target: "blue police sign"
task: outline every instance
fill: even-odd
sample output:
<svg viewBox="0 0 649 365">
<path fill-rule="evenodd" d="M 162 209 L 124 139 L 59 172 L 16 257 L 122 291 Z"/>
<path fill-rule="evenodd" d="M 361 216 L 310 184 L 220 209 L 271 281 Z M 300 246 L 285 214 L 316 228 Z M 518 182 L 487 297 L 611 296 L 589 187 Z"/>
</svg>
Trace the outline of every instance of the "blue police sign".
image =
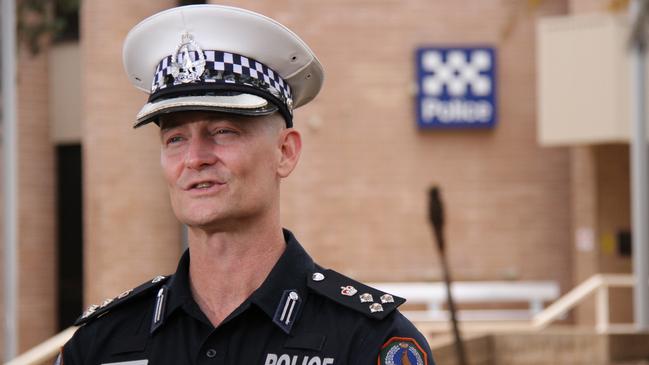
<svg viewBox="0 0 649 365">
<path fill-rule="evenodd" d="M 418 48 L 416 55 L 418 85 L 417 106 L 417 116 L 419 128 L 491 128 L 495 125 L 497 120 L 496 99 L 495 50 L 489 47 L 459 48 L 442 47 Z"/>
</svg>

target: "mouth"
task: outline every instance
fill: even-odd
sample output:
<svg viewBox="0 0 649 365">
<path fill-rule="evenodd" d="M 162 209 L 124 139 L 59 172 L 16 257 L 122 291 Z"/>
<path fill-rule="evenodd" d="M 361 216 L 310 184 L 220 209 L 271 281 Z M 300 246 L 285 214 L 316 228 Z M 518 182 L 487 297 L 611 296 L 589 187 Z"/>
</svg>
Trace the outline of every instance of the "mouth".
<svg viewBox="0 0 649 365">
<path fill-rule="evenodd" d="M 197 183 L 190 186 L 190 189 L 208 189 L 216 184 L 212 182 L 199 182 L 201 183 Z"/>
<path fill-rule="evenodd" d="M 200 181 L 192 183 L 186 186 L 185 190 L 190 191 L 208 191 L 213 189 L 214 188 L 224 185 L 224 184 L 217 181 L 209 180 L 207 181 Z"/>
</svg>

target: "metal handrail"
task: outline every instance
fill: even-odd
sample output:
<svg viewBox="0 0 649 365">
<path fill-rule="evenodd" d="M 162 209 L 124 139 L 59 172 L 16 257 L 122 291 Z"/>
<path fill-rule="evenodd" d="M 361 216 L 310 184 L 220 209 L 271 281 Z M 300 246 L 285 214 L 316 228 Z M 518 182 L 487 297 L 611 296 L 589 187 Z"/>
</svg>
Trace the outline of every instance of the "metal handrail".
<svg viewBox="0 0 649 365">
<path fill-rule="evenodd" d="M 52 359 L 58 354 L 61 348 L 74 334 L 78 327 L 70 327 L 65 330 L 29 350 L 8 362 L 4 365 L 33 365 L 40 364 L 47 360 Z"/>
<path fill-rule="evenodd" d="M 611 328 L 609 312 L 609 288 L 614 287 L 625 287 L 632 288 L 634 284 L 634 276 L 630 274 L 596 274 L 591 277 L 564 295 L 544 310 L 533 317 L 532 324 L 533 328 L 540 330 L 564 316 L 567 312 L 575 307 L 592 294 L 596 294 L 596 332 L 603 333 L 609 331 Z"/>
</svg>

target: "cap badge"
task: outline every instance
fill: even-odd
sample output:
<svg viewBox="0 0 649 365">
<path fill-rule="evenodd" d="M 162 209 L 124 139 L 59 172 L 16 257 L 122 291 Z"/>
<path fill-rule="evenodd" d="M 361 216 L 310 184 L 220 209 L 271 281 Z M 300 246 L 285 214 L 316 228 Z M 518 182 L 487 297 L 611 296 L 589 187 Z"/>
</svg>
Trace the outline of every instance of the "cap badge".
<svg viewBox="0 0 649 365">
<path fill-rule="evenodd" d="M 347 296 L 352 296 L 356 294 L 357 292 L 357 291 L 353 286 L 349 285 L 350 286 L 345 286 L 341 287 L 341 294 Z"/>
<path fill-rule="evenodd" d="M 202 50 L 194 40 L 192 35 L 186 32 L 181 35 L 181 43 L 177 48 L 171 59 L 171 74 L 174 78 L 176 80 L 182 83 L 194 82 L 199 80 L 205 69 L 205 56 Z M 192 59 L 192 54 L 195 57 Z"/>
<path fill-rule="evenodd" d="M 359 296 L 360 300 L 361 303 L 372 302 L 374 301 L 372 295 L 368 293 L 364 293 Z"/>
</svg>

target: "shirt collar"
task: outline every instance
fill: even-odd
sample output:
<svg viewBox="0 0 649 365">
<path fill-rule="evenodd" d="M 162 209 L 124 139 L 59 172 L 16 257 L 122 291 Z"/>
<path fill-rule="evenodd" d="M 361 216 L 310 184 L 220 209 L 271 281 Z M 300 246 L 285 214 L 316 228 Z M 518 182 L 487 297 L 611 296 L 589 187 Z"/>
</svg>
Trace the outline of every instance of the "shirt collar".
<svg viewBox="0 0 649 365">
<path fill-rule="evenodd" d="M 193 301 L 190 285 L 189 276 L 189 270 L 190 258 L 189 249 L 186 249 L 179 262 L 175 274 L 170 279 L 167 285 L 169 289 L 169 295 L 165 311 L 165 316 L 167 317 L 184 304 Z"/>
<path fill-rule="evenodd" d="M 307 289 L 307 277 L 316 269 L 313 261 L 289 230 L 284 229 L 283 233 L 286 244 L 285 250 L 261 286 L 251 294 L 248 300 L 258 306 L 272 321 L 285 291 L 289 290 L 296 291 L 300 298 L 306 299 Z M 176 272 L 167 284 L 169 288 L 169 295 L 165 311 L 166 318 L 184 304 L 193 302 L 189 279 L 189 269 L 190 259 L 189 250 L 185 250 L 180 260 Z"/>
<path fill-rule="evenodd" d="M 250 300 L 266 313 L 272 321 L 285 291 L 296 291 L 300 298 L 302 298 L 302 307 L 307 293 L 307 278 L 315 270 L 315 264 L 290 231 L 284 229 L 284 237 L 287 245 L 284 252 L 266 279 L 258 289 L 251 295 Z"/>
</svg>

